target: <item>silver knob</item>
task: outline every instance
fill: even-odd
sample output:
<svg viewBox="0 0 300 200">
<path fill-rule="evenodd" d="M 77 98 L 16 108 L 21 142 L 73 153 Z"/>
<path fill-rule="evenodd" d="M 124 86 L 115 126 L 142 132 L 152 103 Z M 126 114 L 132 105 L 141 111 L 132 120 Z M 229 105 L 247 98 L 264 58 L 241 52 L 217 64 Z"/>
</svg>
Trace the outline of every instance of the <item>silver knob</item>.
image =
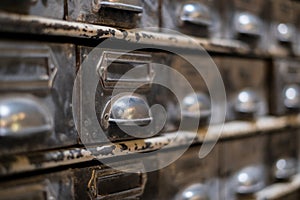
<svg viewBox="0 0 300 200">
<path fill-rule="evenodd" d="M 262 102 L 260 95 L 255 91 L 249 88 L 241 91 L 236 95 L 234 104 L 234 108 L 236 112 L 241 113 L 249 114 L 253 114 L 257 112 L 259 108 L 259 106 L 258 104 Z"/>
<path fill-rule="evenodd" d="M 180 15 L 180 19 L 182 22 L 186 22 L 193 23 L 193 24 L 207 26 L 211 25 L 212 22 L 211 11 L 206 5 L 199 3 L 187 3 L 189 4 L 184 4 L 181 9 Z"/>
<path fill-rule="evenodd" d="M 283 94 L 284 104 L 287 108 L 291 108 L 296 109 L 300 108 L 300 88 L 299 86 L 295 84 L 293 84 L 286 86 L 283 90 Z"/>
<path fill-rule="evenodd" d="M 176 195 L 175 200 L 209 200 L 209 198 L 207 194 L 206 187 L 202 184 L 198 183 L 200 184 L 195 184 L 191 185 L 184 189 L 178 194 Z"/>
<path fill-rule="evenodd" d="M 206 94 L 199 92 L 197 93 L 195 93 L 187 95 L 183 100 L 183 106 L 182 113 L 184 117 L 195 118 L 206 118 L 210 117 L 211 113 L 211 105 L 210 100 Z"/>
<path fill-rule="evenodd" d="M 278 179 L 287 179 L 291 177 L 292 175 L 296 174 L 297 170 L 297 163 L 295 159 L 291 158 L 282 158 L 278 160 L 277 160 L 274 167 L 274 177 Z"/>
<path fill-rule="evenodd" d="M 42 104 L 38 99 L 28 95 L 10 95 L 8 96 L 4 96 L 0 98 L 0 137 L 18 137 L 33 136 L 31 135 L 50 133 L 54 130 L 54 125 L 53 120 L 50 114 L 48 109 L 44 106 Z"/>
<path fill-rule="evenodd" d="M 264 176 L 263 177 L 264 172 L 262 168 L 261 167 L 249 166 L 251 167 L 247 167 L 238 172 L 236 176 L 235 175 L 236 187 L 236 193 L 239 194 L 252 194 L 262 189 L 265 185 Z"/>
<path fill-rule="evenodd" d="M 279 41 L 284 42 L 291 42 L 293 38 L 295 33 L 295 29 L 294 26 L 290 24 L 281 23 L 276 26 L 276 36 Z"/>
<path fill-rule="evenodd" d="M 112 99 L 108 104 L 104 110 L 103 116 L 102 117 L 102 121 L 105 128 L 108 128 L 109 124 L 113 124 L 112 123 L 125 126 L 140 125 L 148 125 L 152 120 L 150 109 L 146 101 L 142 98 L 137 96 L 130 95 L 126 95 L 124 96 L 118 97 L 112 98 Z"/>
<path fill-rule="evenodd" d="M 240 12 L 235 15 L 234 21 L 235 29 L 240 33 L 250 35 L 259 36 L 262 34 L 261 31 L 261 25 L 262 27 L 261 19 L 258 17 L 248 12 Z"/>
</svg>

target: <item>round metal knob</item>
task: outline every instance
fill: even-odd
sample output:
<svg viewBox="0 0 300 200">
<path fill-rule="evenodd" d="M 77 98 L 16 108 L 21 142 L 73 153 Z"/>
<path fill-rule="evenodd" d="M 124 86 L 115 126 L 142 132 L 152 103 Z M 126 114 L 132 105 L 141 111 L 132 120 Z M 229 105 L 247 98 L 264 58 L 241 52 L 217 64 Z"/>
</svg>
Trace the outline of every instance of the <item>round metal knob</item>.
<svg viewBox="0 0 300 200">
<path fill-rule="evenodd" d="M 192 23 L 197 25 L 208 26 L 211 24 L 211 12 L 209 8 L 205 5 L 200 3 L 187 3 L 189 4 L 184 4 L 182 7 L 180 15 L 180 20 L 184 22 L 187 22 Z"/>
<path fill-rule="evenodd" d="M 295 32 L 293 25 L 289 24 L 281 23 L 276 26 L 276 36 L 279 41 L 284 42 L 291 42 L 294 36 L 294 32 Z"/>
<path fill-rule="evenodd" d="M 283 91 L 284 100 L 284 104 L 287 108 L 291 108 L 298 109 L 300 108 L 300 87 L 298 85 L 294 84 L 293 84 L 285 87 Z"/>
<path fill-rule="evenodd" d="M 37 99 L 31 96 L 21 95 L 23 96 L 15 95 L 9 95 L 11 96 L 0 97 L 0 137 L 19 137 L 30 136 L 39 133 L 52 132 L 54 128 L 53 125 L 53 121 L 51 116 L 47 108 Z"/>
<path fill-rule="evenodd" d="M 256 92 L 251 89 L 245 89 L 241 91 L 236 95 L 235 100 L 234 108 L 236 112 L 241 113 L 249 114 L 253 114 L 258 111 L 259 107 L 258 105 L 261 101 L 262 102 L 261 98 Z"/>
<path fill-rule="evenodd" d="M 109 103 L 109 105 L 104 111 L 103 119 L 105 127 L 107 128 L 109 123 L 110 125 L 111 123 L 125 126 L 142 125 L 148 125 L 152 120 L 150 109 L 146 101 L 142 98 L 137 96 L 129 95 L 124 95 L 126 96 L 117 97 L 113 98 Z"/>
<path fill-rule="evenodd" d="M 210 116 L 211 112 L 211 105 L 210 100 L 206 94 L 202 93 L 194 93 L 186 96 L 183 100 L 183 106 L 182 113 L 184 117 L 197 118 L 207 118 Z"/>
<path fill-rule="evenodd" d="M 263 172 L 262 168 L 258 167 L 246 167 L 237 173 L 235 180 L 237 185 L 236 189 L 236 193 L 241 194 L 250 194 L 254 193 L 263 188 L 265 184 L 264 179 Z"/>
<path fill-rule="evenodd" d="M 202 184 L 193 184 L 183 190 L 178 194 L 176 195 L 175 200 L 209 200 L 205 186 Z"/>
<path fill-rule="evenodd" d="M 236 29 L 239 33 L 256 36 L 260 36 L 261 34 L 261 19 L 256 16 L 250 13 L 246 12 L 242 12 L 235 15 L 235 25 Z"/>
<path fill-rule="evenodd" d="M 274 167 L 274 177 L 278 179 L 287 179 L 291 177 L 292 175 L 296 174 L 297 170 L 297 163 L 295 159 L 291 158 L 282 158 L 278 160 L 277 160 Z"/>
</svg>

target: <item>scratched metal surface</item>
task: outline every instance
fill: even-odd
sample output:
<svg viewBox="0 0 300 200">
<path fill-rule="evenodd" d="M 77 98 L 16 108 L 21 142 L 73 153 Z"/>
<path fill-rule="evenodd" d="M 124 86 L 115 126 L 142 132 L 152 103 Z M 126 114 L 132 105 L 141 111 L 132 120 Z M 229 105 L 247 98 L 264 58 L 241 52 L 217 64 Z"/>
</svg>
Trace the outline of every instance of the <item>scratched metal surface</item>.
<svg viewBox="0 0 300 200">
<path fill-rule="evenodd" d="M 114 38 L 142 44 L 153 44 L 160 46 L 178 47 L 194 49 L 199 47 L 200 45 L 207 50 L 211 51 L 248 54 L 251 50 L 247 45 L 235 40 L 230 40 L 215 39 L 211 40 L 207 39 L 190 37 L 186 37 L 179 35 L 160 33 L 153 31 L 144 31 L 139 29 L 135 30 L 130 30 L 118 29 L 105 26 L 95 25 L 76 22 L 71 22 L 60 20 L 43 18 L 41 17 L 13 14 L 4 12 L 0 12 L 0 32 L 26 33 L 51 36 L 60 36 L 77 38 L 101 40 L 107 38 Z"/>
<path fill-rule="evenodd" d="M 217 134 L 212 128 L 212 132 L 207 136 L 207 128 L 203 128 L 198 131 L 198 137 L 194 138 L 194 133 L 188 132 L 172 133 L 164 134 L 156 137 L 139 140 L 134 140 L 101 145 L 102 146 L 92 146 L 87 148 L 81 147 L 58 150 L 12 155 L 14 156 L 4 156 L 0 157 L 0 176 L 5 176 L 23 172 L 27 172 L 41 169 L 45 169 L 90 161 L 96 159 L 104 159 L 113 158 L 119 156 L 123 156 L 137 154 L 139 153 L 157 150 L 163 147 L 171 148 L 178 147 L 194 139 L 194 143 L 202 143 L 206 135 L 208 141 L 216 139 Z M 224 124 L 222 133 L 220 139 L 221 140 L 258 134 L 265 132 L 275 131 L 283 129 L 287 127 L 298 127 L 300 124 L 300 115 L 292 115 L 294 116 L 272 117 L 266 117 L 260 118 L 255 121 L 235 121 Z"/>
</svg>

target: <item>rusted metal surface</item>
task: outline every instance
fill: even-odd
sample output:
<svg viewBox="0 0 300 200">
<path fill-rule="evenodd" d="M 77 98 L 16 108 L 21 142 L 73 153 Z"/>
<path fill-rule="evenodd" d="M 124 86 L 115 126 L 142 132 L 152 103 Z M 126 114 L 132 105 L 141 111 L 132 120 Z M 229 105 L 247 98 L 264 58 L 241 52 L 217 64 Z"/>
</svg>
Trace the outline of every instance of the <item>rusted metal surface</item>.
<svg viewBox="0 0 300 200">
<path fill-rule="evenodd" d="M 12 174 L 41 169 L 45 169 L 90 161 L 96 159 L 103 159 L 112 158 L 118 156 L 122 156 L 131 155 L 143 152 L 154 151 L 164 147 L 171 149 L 171 148 L 178 147 L 194 140 L 194 144 L 203 142 L 206 135 L 207 128 L 199 129 L 199 133 L 195 139 L 195 135 L 191 132 L 168 133 L 156 137 L 138 140 L 127 141 L 88 147 L 73 148 L 43 152 L 30 153 L 13 155 L 14 156 L 2 156 L 0 159 L 0 176 L 12 175 Z M 287 127 L 294 126 L 299 126 L 300 124 L 299 116 L 295 115 L 292 117 L 265 117 L 252 122 L 235 121 L 224 124 L 220 140 L 245 136 L 249 136 L 259 134 L 263 132 L 280 130 Z M 208 136 L 208 141 L 216 139 L 218 135 L 212 128 L 212 132 Z M 297 124 L 289 124 L 289 119 L 298 117 Z"/>
<path fill-rule="evenodd" d="M 115 38 L 141 44 L 151 44 L 174 47 L 194 49 L 198 49 L 199 45 L 203 46 L 206 50 L 220 52 L 250 53 L 248 46 L 236 40 L 228 40 L 216 39 L 211 41 L 207 39 L 188 37 L 178 35 L 161 33 L 149 30 L 124 30 L 103 26 L 74 22 L 65 21 L 32 16 L 13 14 L 2 12 L 0 12 L 0 25 L 1 23 L 0 31 L 3 32 L 26 33 L 41 35 L 70 37 L 90 39 L 96 39 L 96 40 L 108 38 Z"/>
</svg>

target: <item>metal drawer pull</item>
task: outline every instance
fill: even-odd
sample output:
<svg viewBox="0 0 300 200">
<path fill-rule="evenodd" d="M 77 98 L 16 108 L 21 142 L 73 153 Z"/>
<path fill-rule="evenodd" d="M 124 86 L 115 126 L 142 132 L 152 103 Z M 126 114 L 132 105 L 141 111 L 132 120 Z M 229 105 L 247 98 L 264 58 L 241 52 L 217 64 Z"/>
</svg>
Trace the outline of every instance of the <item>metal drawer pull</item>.
<svg viewBox="0 0 300 200">
<path fill-rule="evenodd" d="M 128 165 L 124 165 L 123 168 L 120 166 L 116 166 L 116 168 L 127 172 L 118 171 L 114 169 L 101 169 L 103 170 L 97 169 L 93 170 L 92 176 L 89 182 L 88 187 L 90 195 L 92 199 L 104 200 L 115 199 L 139 199 L 143 193 L 147 179 L 147 173 L 142 173 L 143 169 L 143 164 L 138 162 Z M 136 173 L 130 173 L 132 169 L 132 171 Z"/>
<path fill-rule="evenodd" d="M 103 7 L 111 8 L 121 10 L 129 11 L 138 13 L 142 13 L 143 12 L 143 8 L 140 4 L 140 0 L 131 0 L 129 5 L 128 0 L 117 0 L 119 1 L 113 0 L 93 0 L 93 11 L 95 12 L 99 12 L 99 10 Z"/>
<path fill-rule="evenodd" d="M 297 163 L 295 159 L 291 158 L 284 158 L 277 160 L 274 167 L 274 177 L 278 179 L 287 179 L 291 177 L 296 174 L 297 170 Z"/>
<path fill-rule="evenodd" d="M 194 184 L 189 186 L 182 191 L 178 194 L 176 195 L 175 200 L 209 200 L 206 189 L 204 185 L 199 183 L 200 184 Z"/>
<path fill-rule="evenodd" d="M 151 114 L 150 109 L 146 101 L 141 98 L 137 96 L 135 96 L 125 95 L 125 96 L 113 98 L 106 106 L 102 115 L 102 123 L 106 129 L 107 127 L 108 129 L 109 124 L 116 124 L 126 126 L 143 125 L 147 125 L 151 123 L 152 122 L 152 118 Z"/>
<path fill-rule="evenodd" d="M 264 179 L 263 172 L 262 168 L 258 167 L 256 167 L 250 166 L 252 167 L 247 167 L 238 172 L 235 178 L 236 183 L 237 187 L 236 188 L 236 193 L 239 194 L 252 194 L 262 189 L 265 185 Z"/>
<path fill-rule="evenodd" d="M 26 96 L 11 95 L 7 96 L 0 97 L 0 138 L 3 137 L 7 138 L 14 137 L 19 138 L 29 136 L 33 136 L 39 134 L 46 136 L 54 130 L 54 125 L 53 120 L 47 108 L 40 102 L 35 98 L 31 96 Z"/>
<path fill-rule="evenodd" d="M 300 88 L 299 86 L 295 84 L 291 84 L 291 85 L 286 86 L 283 91 L 284 106 L 288 108 L 295 109 L 299 109 L 300 107 Z"/>
<path fill-rule="evenodd" d="M 41 90 L 48 89 L 52 88 L 53 81 L 55 77 L 57 70 L 57 64 L 52 52 L 50 48 L 45 46 L 37 46 L 31 45 L 22 46 L 22 44 L 1 44 L 0 47 L 0 90 Z"/>
<path fill-rule="evenodd" d="M 143 87 L 150 86 L 154 76 L 151 64 L 151 55 L 147 54 L 143 54 L 129 53 L 123 54 L 119 52 L 111 52 L 105 51 L 97 67 L 98 73 L 102 81 L 105 88 L 133 88 L 140 87 L 142 83 Z"/>
<path fill-rule="evenodd" d="M 190 94 L 186 96 L 183 100 L 183 109 L 182 113 L 184 117 L 195 118 L 199 118 L 200 116 L 200 119 L 209 118 L 211 114 L 211 107 L 210 100 L 206 94 L 202 93 L 196 93 L 194 94 Z"/>
<path fill-rule="evenodd" d="M 250 13 L 246 12 L 236 13 L 234 20 L 234 24 L 237 31 L 238 32 L 242 34 L 244 34 L 256 36 L 260 36 L 261 34 L 261 19 L 256 16 Z"/>
<path fill-rule="evenodd" d="M 245 89 L 241 91 L 236 95 L 235 100 L 234 108 L 236 112 L 240 113 L 249 114 L 253 114 L 257 112 L 259 108 L 259 105 L 262 101 L 260 95 L 252 89 Z"/>
<path fill-rule="evenodd" d="M 207 26 L 211 25 L 212 21 L 211 12 L 209 8 L 207 6 L 200 3 L 187 3 L 189 4 L 184 4 L 182 7 L 180 15 L 180 20 L 183 22 L 189 22 L 198 25 Z"/>
<path fill-rule="evenodd" d="M 292 42 L 293 36 L 294 38 L 295 30 L 294 26 L 290 24 L 281 23 L 276 26 L 276 36 L 279 41 L 284 42 Z"/>
</svg>

